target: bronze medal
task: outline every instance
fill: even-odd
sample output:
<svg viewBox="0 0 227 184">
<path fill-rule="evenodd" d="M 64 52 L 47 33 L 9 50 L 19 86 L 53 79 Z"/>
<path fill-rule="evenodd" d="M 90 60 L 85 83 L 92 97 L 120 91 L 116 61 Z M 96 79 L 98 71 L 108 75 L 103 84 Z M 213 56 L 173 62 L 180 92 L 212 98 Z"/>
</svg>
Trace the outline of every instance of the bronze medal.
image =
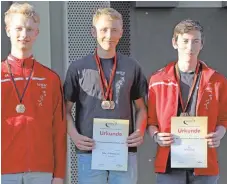
<svg viewBox="0 0 227 184">
<path fill-rule="evenodd" d="M 115 107 L 115 102 L 114 101 L 110 101 L 110 109 L 114 109 Z"/>
<path fill-rule="evenodd" d="M 189 113 L 187 112 L 183 112 L 179 115 L 182 116 L 189 116 Z"/>
<path fill-rule="evenodd" d="M 12 84 L 13 82 L 14 89 L 16 92 L 19 102 L 18 106 L 17 104 L 15 110 L 17 111 L 15 112 L 22 114 L 20 113 L 24 113 L 26 109 L 24 104 L 22 104 L 22 101 L 26 91 L 27 91 L 28 85 L 31 79 L 34 67 L 34 58 L 33 60 L 32 69 L 28 78 L 28 81 L 27 81 L 24 89 L 23 90 L 22 95 L 20 95 L 19 91 L 16 85 L 16 83 L 14 79 L 13 74 L 11 70 L 11 66 L 9 64 L 8 59 L 7 62 L 8 68 L 11 78 Z"/>
<path fill-rule="evenodd" d="M 111 108 L 111 106 L 110 101 L 103 100 L 105 101 L 102 101 L 101 105 L 102 109 L 106 110 Z"/>
<path fill-rule="evenodd" d="M 26 109 L 24 104 L 18 104 L 16 107 L 16 112 L 19 113 L 24 113 Z"/>
</svg>

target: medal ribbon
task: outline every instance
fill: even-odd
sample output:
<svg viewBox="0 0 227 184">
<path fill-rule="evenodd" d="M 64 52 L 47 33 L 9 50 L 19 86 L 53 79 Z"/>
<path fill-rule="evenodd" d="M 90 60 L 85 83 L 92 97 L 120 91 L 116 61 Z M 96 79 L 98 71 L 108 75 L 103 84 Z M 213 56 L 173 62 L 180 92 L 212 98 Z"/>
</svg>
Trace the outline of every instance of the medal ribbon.
<svg viewBox="0 0 227 184">
<path fill-rule="evenodd" d="M 20 103 L 22 102 L 23 98 L 28 87 L 28 85 L 30 81 L 33 71 L 34 67 L 34 58 L 33 60 L 32 69 L 29 76 L 26 84 L 21 96 L 20 95 L 19 91 L 16 85 L 16 83 L 13 76 L 10 64 L 9 63 L 7 59 L 7 62 L 8 68 L 11 78 L 11 80 L 13 84 L 15 90 L 17 94 L 18 99 Z"/>
<path fill-rule="evenodd" d="M 116 72 L 117 64 L 116 53 L 114 57 L 114 62 L 112 70 L 110 74 L 110 76 L 109 85 L 105 77 L 104 73 L 99 56 L 97 54 L 97 50 L 96 48 L 95 58 L 99 73 L 100 77 L 100 83 L 102 91 L 102 93 L 104 100 L 107 100 L 109 97 L 109 101 L 112 101 L 113 97 L 113 92 L 112 85 L 114 77 Z"/>
<path fill-rule="evenodd" d="M 179 96 L 182 109 L 183 113 L 186 113 L 187 108 L 189 103 L 192 96 L 193 91 L 195 87 L 197 79 L 198 79 L 198 76 L 200 64 L 199 62 L 196 67 L 195 73 L 192 85 L 190 89 L 187 101 L 185 106 L 184 107 L 184 102 L 182 96 L 182 92 L 180 86 L 180 74 L 178 64 L 175 65 L 176 77 L 179 88 L 178 86 L 179 93 Z"/>
</svg>

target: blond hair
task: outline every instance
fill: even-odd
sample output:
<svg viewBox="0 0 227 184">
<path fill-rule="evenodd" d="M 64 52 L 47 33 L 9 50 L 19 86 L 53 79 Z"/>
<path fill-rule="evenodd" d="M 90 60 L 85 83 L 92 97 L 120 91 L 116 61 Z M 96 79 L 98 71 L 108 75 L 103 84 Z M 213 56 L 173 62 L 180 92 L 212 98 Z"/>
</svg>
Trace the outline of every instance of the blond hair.
<svg viewBox="0 0 227 184">
<path fill-rule="evenodd" d="M 95 26 L 97 21 L 98 20 L 100 16 L 104 15 L 109 16 L 110 19 L 113 20 L 120 20 L 123 25 L 123 22 L 122 15 L 116 10 L 112 8 L 101 8 L 97 10 L 93 16 L 93 26 Z"/>
<path fill-rule="evenodd" d="M 27 18 L 31 18 L 35 21 L 34 22 L 39 24 L 40 22 L 40 18 L 38 14 L 35 10 L 33 6 L 27 3 L 20 4 L 18 3 L 13 3 L 10 7 L 8 11 L 6 12 L 5 13 L 5 22 L 6 26 L 10 23 L 11 19 L 11 15 L 14 14 L 21 14 L 27 17 Z"/>
<path fill-rule="evenodd" d="M 181 34 L 188 33 L 189 31 L 196 30 L 200 32 L 201 34 L 202 44 L 204 41 L 204 31 L 202 25 L 197 21 L 189 19 L 185 19 L 187 20 L 184 20 L 177 24 L 174 29 L 173 37 L 177 42 L 178 35 Z"/>
</svg>

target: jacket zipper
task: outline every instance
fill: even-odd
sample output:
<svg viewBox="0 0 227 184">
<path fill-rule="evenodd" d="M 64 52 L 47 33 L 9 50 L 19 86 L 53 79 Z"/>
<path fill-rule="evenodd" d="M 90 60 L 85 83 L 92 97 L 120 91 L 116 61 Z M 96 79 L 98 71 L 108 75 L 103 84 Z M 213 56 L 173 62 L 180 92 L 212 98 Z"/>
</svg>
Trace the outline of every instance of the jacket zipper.
<svg viewBox="0 0 227 184">
<path fill-rule="evenodd" d="M 29 149 L 29 136 L 28 125 L 29 125 L 27 121 L 26 123 L 26 127 L 27 141 L 27 164 L 28 172 L 31 172 L 30 165 L 29 152 L 30 152 Z M 25 78 L 25 83 L 23 84 L 26 84 L 27 80 L 24 69 L 24 65 L 22 65 L 22 69 L 24 80 Z M 25 88 L 25 85 L 24 86 Z"/>
</svg>

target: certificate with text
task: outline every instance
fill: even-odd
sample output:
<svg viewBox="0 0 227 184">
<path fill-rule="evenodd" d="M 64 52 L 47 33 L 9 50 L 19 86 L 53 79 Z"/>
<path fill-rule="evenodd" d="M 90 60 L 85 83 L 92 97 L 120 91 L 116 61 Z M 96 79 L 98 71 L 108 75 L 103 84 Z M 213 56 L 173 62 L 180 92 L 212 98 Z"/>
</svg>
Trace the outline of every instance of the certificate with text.
<svg viewBox="0 0 227 184">
<path fill-rule="evenodd" d="M 92 160 L 91 169 L 100 170 L 110 170 L 123 171 L 127 171 L 128 161 L 128 148 L 127 143 L 126 143 L 129 132 L 129 120 L 115 119 L 104 119 L 94 118 L 93 123 L 93 138 L 95 142 L 95 147 L 92 151 Z"/>
<path fill-rule="evenodd" d="M 171 120 L 171 133 L 173 134 L 174 138 L 174 143 L 171 144 L 171 168 L 207 168 L 207 139 L 204 138 L 207 134 L 207 126 L 208 118 L 206 117 L 183 116 L 182 116 L 180 117 L 172 117 Z"/>
</svg>

